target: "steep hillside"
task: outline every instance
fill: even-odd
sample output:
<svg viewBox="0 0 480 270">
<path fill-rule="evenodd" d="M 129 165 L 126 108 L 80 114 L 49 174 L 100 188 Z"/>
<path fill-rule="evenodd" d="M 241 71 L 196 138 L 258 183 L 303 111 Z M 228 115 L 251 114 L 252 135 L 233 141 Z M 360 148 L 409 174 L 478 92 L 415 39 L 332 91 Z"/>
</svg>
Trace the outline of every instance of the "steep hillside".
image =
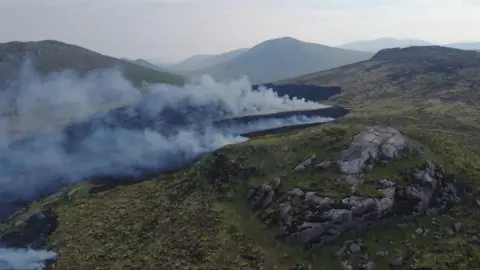
<svg viewBox="0 0 480 270">
<path fill-rule="evenodd" d="M 194 74 L 205 73 L 209 74 L 218 79 L 229 79 L 245 75 L 247 75 L 254 84 L 261 83 L 266 83 L 310 73 L 315 71 L 319 71 L 369 59 L 373 54 L 335 48 L 313 43 L 309 43 L 286 37 L 263 42 L 243 52 L 232 59 L 217 64 L 209 67 L 200 69 L 193 72 Z"/>
<path fill-rule="evenodd" d="M 77 46 L 52 40 L 34 42 L 10 42 L 0 44 L 0 83 L 17 75 L 23 61 L 30 57 L 35 67 L 40 72 L 47 73 L 69 69 L 80 72 L 86 72 L 97 69 L 103 69 L 116 67 L 122 69 L 126 77 L 139 85 L 142 81 L 157 83 L 182 84 L 183 78 L 177 75 L 145 68 L 129 62 L 100 54 Z"/>
</svg>

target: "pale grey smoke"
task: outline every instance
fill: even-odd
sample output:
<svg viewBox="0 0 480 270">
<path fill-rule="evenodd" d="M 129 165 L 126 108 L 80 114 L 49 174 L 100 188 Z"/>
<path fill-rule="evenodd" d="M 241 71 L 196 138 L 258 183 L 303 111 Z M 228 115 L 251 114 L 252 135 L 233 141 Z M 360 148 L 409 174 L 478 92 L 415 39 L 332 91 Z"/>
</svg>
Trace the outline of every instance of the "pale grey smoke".
<svg viewBox="0 0 480 270">
<path fill-rule="evenodd" d="M 333 118 L 321 117 L 320 116 L 308 117 L 304 115 L 297 115 L 299 116 L 294 116 L 282 118 L 262 119 L 257 120 L 250 122 L 246 124 L 235 124 L 222 127 L 222 131 L 234 134 L 239 134 L 248 133 L 261 130 L 267 130 L 276 128 L 310 124 L 329 122 L 334 120 Z"/>
<path fill-rule="evenodd" d="M 168 97 L 168 101 L 172 103 L 188 99 L 193 103 L 199 106 L 216 103 L 221 104 L 224 109 L 228 109 L 234 116 L 238 116 L 250 114 L 265 113 L 296 110 L 304 110 L 325 108 L 329 106 L 313 102 L 305 101 L 304 99 L 292 98 L 286 96 L 280 97 L 271 89 L 262 86 L 256 91 L 252 91 L 251 84 L 247 77 L 243 77 L 238 80 L 227 82 L 219 82 L 207 75 L 192 78 L 188 84 L 182 87 L 174 87 L 166 85 L 154 85 L 149 89 L 153 92 Z"/>
<path fill-rule="evenodd" d="M 141 99 L 141 93 L 127 80 L 123 77 L 121 71 L 116 69 L 100 70 L 89 72 L 85 77 L 69 70 L 49 74 L 45 76 L 39 75 L 32 67 L 31 61 L 27 60 L 23 65 L 18 78 L 9 84 L 7 88 L 0 92 L 0 99 L 4 102 L 2 111 L 6 112 L 8 107 L 16 117 L 10 124 L 10 128 L 19 132 L 24 133 L 52 130 L 56 127 L 85 118 L 100 110 L 106 110 L 120 105 L 133 103 Z"/>
<path fill-rule="evenodd" d="M 141 98 L 140 92 L 116 70 L 94 71 L 82 76 L 72 71 L 65 71 L 44 76 L 37 74 L 27 62 L 18 78 L 3 92 L 15 107 L 16 117 L 12 123 L 0 123 L 0 138 L 5 141 L 14 125 L 16 129 L 43 130 L 55 130 L 50 133 L 17 143 L 7 149 L 0 149 L 0 201 L 31 200 L 40 195 L 53 192 L 59 187 L 97 176 L 135 176 L 144 169 L 155 170 L 171 169 L 184 165 L 199 155 L 212 151 L 228 144 L 244 141 L 238 134 L 303 123 L 324 122 L 330 119 L 300 117 L 289 119 L 273 119 L 230 127 L 225 130 L 209 128 L 212 121 L 232 117 L 293 110 L 316 109 L 327 106 L 294 98 L 280 97 L 270 89 L 262 88 L 258 91 L 253 91 L 247 78 L 222 84 L 206 76 L 198 77 L 182 87 L 167 85 L 147 85 L 144 89 L 151 93 L 149 97 L 139 102 Z M 96 119 L 101 119 L 80 139 L 72 139 L 73 134 L 67 134 L 57 127 L 91 117 L 96 111 L 124 104 L 135 104 L 122 111 L 125 115 L 116 116 L 109 113 L 97 114 Z M 130 117 L 142 119 L 139 128 L 126 128 Z"/>
<path fill-rule="evenodd" d="M 50 260 L 54 260 L 57 256 L 55 252 L 39 251 L 28 249 L 10 249 L 0 248 L 0 270 L 42 270 L 45 266 L 45 261 Z"/>
<path fill-rule="evenodd" d="M 27 63 L 17 79 L 5 89 L 0 94 L 14 109 L 6 112 L 12 114 L 0 120 L 0 145 L 8 143 L 13 132 L 51 131 L 22 141 L 10 142 L 8 147 L 0 148 L 0 218 L 7 216 L 12 211 L 10 203 L 16 200 L 30 200 L 55 192 L 58 188 L 97 176 L 135 176 L 146 170 L 159 171 L 173 169 L 187 164 L 200 155 L 217 149 L 229 144 L 247 141 L 238 134 L 300 124 L 321 123 L 332 119 L 320 117 L 295 116 L 279 119 L 262 119 L 243 124 L 214 127 L 214 121 L 240 116 L 262 114 L 294 110 L 317 109 L 327 106 L 294 98 L 280 97 L 270 89 L 262 88 L 254 92 L 247 78 L 222 84 L 207 76 L 196 78 L 182 87 L 158 84 L 143 87 L 151 94 L 145 99 L 141 99 L 141 93 L 117 70 L 105 70 L 91 72 L 83 76 L 71 71 L 65 71 L 44 76 L 38 74 Z M 0 249 L 0 269 L 41 269 L 43 260 L 54 258 L 56 253 L 28 250 Z M 92 118 L 76 128 L 63 130 L 58 127 L 81 121 Z M 108 111 L 113 107 L 126 104 L 130 105 L 118 110 Z"/>
</svg>

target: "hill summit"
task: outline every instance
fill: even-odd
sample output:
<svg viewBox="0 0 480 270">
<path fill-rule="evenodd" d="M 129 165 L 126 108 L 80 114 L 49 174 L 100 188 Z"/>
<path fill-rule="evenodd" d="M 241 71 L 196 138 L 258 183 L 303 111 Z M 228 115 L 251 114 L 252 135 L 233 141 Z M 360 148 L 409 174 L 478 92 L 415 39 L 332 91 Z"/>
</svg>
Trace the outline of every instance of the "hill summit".
<svg viewBox="0 0 480 270">
<path fill-rule="evenodd" d="M 5 43 L 0 43 L 0 83 L 15 77 L 18 73 L 23 63 L 27 60 L 32 60 L 35 70 L 45 74 L 58 71 L 71 70 L 82 73 L 98 69 L 118 68 L 122 69 L 126 78 L 138 84 L 143 81 L 155 83 L 164 83 L 179 84 L 183 83 L 183 78 L 177 75 L 140 66 L 127 61 L 104 55 L 75 45 L 69 44 L 54 40 L 45 40 L 41 41 L 21 42 L 16 41 Z"/>
<path fill-rule="evenodd" d="M 243 49 L 230 52 L 215 56 L 207 56 L 192 58 L 208 64 L 199 67 L 197 62 L 197 68 L 188 70 L 187 74 L 209 74 L 217 79 L 226 80 L 238 77 L 244 75 L 248 76 L 253 84 L 266 83 L 298 76 L 305 74 L 337 67 L 348 64 L 369 59 L 373 53 L 355 51 L 336 48 L 314 43 L 301 41 L 297 39 L 289 37 L 283 37 L 281 38 L 273 39 L 262 42 L 248 49 Z"/>
</svg>

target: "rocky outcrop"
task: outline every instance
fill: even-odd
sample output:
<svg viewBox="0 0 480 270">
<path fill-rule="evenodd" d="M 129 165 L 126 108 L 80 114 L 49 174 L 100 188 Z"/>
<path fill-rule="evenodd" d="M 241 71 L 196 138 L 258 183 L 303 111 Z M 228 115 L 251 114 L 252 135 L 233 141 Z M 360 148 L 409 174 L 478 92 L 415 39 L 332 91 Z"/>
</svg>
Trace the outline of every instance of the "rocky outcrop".
<svg viewBox="0 0 480 270">
<path fill-rule="evenodd" d="M 426 161 L 423 165 L 403 172 L 403 181 L 394 181 L 390 179 L 381 178 L 376 181 L 376 196 L 366 196 L 354 191 L 351 196 L 347 196 L 342 198 L 322 196 L 324 192 L 312 190 L 306 190 L 298 187 L 282 192 L 278 189 L 278 185 L 267 183 L 262 186 L 250 189 L 248 193 L 248 203 L 253 210 L 261 212 L 260 217 L 267 217 L 279 226 L 279 233 L 278 237 L 286 243 L 307 248 L 320 246 L 337 242 L 340 237 L 349 233 L 356 233 L 383 227 L 395 227 L 406 224 L 414 219 L 424 215 L 436 215 L 445 211 L 454 204 L 459 202 L 456 180 L 448 176 L 441 168 L 430 161 Z M 391 128 L 374 127 L 355 136 L 349 148 L 343 152 L 343 159 L 336 161 L 327 160 L 316 164 L 316 156 L 311 157 L 298 164 L 291 173 L 313 167 L 320 171 L 336 164 L 340 176 L 336 181 L 345 181 L 355 187 L 364 184 L 359 180 L 361 175 L 378 166 L 384 166 L 402 159 L 422 156 L 423 152 L 398 131 Z M 359 245 L 352 245 L 352 252 L 357 252 Z"/>
<path fill-rule="evenodd" d="M 337 162 L 340 171 L 347 174 L 359 174 L 372 169 L 377 164 L 387 164 L 391 162 L 402 158 L 401 152 L 408 147 L 407 140 L 400 132 L 392 128 L 374 127 L 355 136 L 353 141 L 349 148 L 343 151 L 343 158 Z"/>
<path fill-rule="evenodd" d="M 460 201 L 456 186 L 456 180 L 453 178 L 451 182 L 447 182 L 443 175 L 445 175 L 443 171 L 435 166 L 432 162 L 429 161 L 424 164 L 423 168 L 414 170 L 411 174 L 413 185 L 405 186 L 397 189 L 396 194 L 396 198 L 397 208 L 399 212 L 404 212 L 418 214 L 434 214 L 444 210 L 448 207 Z"/>
<path fill-rule="evenodd" d="M 341 234 L 351 232 L 361 232 L 380 227 L 392 227 L 398 224 L 403 224 L 425 214 L 437 214 L 443 211 L 460 200 L 455 187 L 455 181 L 446 179 L 440 169 L 436 168 L 432 162 L 426 162 L 424 166 L 411 172 L 412 181 L 407 185 L 397 184 L 387 179 L 378 180 L 378 190 L 383 196 L 377 197 L 348 196 L 340 200 L 336 200 L 326 197 L 319 196 L 312 192 L 306 192 L 298 188 L 290 190 L 282 203 L 286 205 L 292 205 L 292 197 L 301 198 L 301 206 L 296 209 L 291 209 L 287 214 L 283 213 L 280 224 L 281 230 L 280 237 L 287 243 L 306 247 L 319 246 L 335 242 Z"/>
<path fill-rule="evenodd" d="M 264 209 L 272 203 L 275 193 L 279 189 L 280 185 L 280 178 L 275 178 L 269 184 L 265 184 L 262 186 L 257 188 L 253 188 L 249 189 L 247 197 L 249 206 L 254 210 L 259 209 Z M 284 204 L 280 214 L 284 216 L 288 213 L 288 204 Z"/>
<path fill-rule="evenodd" d="M 312 166 L 314 161 L 315 161 L 316 157 L 316 155 L 312 155 L 311 157 L 305 160 L 299 164 L 294 168 L 294 171 L 300 171 L 306 169 L 308 167 Z"/>
</svg>

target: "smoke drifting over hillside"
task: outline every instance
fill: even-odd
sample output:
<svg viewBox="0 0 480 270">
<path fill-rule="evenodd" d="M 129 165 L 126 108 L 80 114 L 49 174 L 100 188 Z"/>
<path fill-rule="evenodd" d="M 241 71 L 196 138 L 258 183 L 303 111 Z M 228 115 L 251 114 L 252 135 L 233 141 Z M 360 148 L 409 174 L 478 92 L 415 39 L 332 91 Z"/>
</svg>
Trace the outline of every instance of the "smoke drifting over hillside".
<svg viewBox="0 0 480 270">
<path fill-rule="evenodd" d="M 296 117 L 289 119 L 269 119 L 256 121 L 252 123 L 222 128 L 212 126 L 213 121 L 234 117 L 294 110 L 317 109 L 326 106 L 286 96 L 280 97 L 270 89 L 263 88 L 253 92 L 247 78 L 224 84 L 219 83 L 206 76 L 194 79 L 181 88 L 168 85 L 149 85 L 144 88 L 150 93 L 148 98 L 142 100 L 142 95 L 130 82 L 123 78 L 119 70 L 105 70 L 92 72 L 82 76 L 71 71 L 67 71 L 41 76 L 26 64 L 18 79 L 14 80 L 1 94 L 10 101 L 12 111 L 6 112 L 17 117 L 9 123 L 0 125 L 0 136 L 5 143 L 11 136 L 11 129 L 23 131 L 49 130 L 49 132 L 19 141 L 10 142 L 9 147 L 0 150 L 0 201 L 26 201 L 54 191 L 60 187 L 96 176 L 111 175 L 134 175 L 144 169 L 155 170 L 170 169 L 184 165 L 197 156 L 228 144 L 246 141 L 239 134 L 289 125 L 328 121 L 321 117 Z M 78 124 L 59 130 L 58 126 L 87 119 Z M 130 105 L 113 110 L 97 111 L 120 104 Z M 2 204 L 3 213 L 8 211 L 8 205 Z"/>
<path fill-rule="evenodd" d="M 33 200 L 56 191 L 61 187 L 92 178 L 106 176 L 113 177 L 136 176 L 146 171 L 160 172 L 184 166 L 200 155 L 217 149 L 228 144 L 243 142 L 248 139 L 239 134 L 293 125 L 319 123 L 331 120 L 323 117 L 294 116 L 281 118 L 260 118 L 248 123 L 221 125 L 214 124 L 223 119 L 295 110 L 309 110 L 327 107 L 319 104 L 285 96 L 280 98 L 272 89 L 263 88 L 253 91 L 247 78 L 222 84 L 206 76 L 194 79 L 182 87 L 166 85 L 147 85 L 142 89 L 150 93 L 146 99 L 131 83 L 124 78 L 119 70 L 103 70 L 81 75 L 71 71 L 67 71 L 41 76 L 27 63 L 17 79 L 11 81 L 6 89 L 0 90 L 0 100 L 8 100 L 2 110 L 0 125 L 0 164 L 0 219 L 5 218 L 12 213 L 14 202 Z M 0 261 L 9 264 L 11 269 L 26 269 L 15 267 L 15 255 L 24 258 L 36 258 L 41 261 L 43 257 L 53 255 L 31 251 L 0 249 Z M 12 135 L 30 134 L 21 140 L 13 139 Z M 36 269 L 33 261 L 31 269 Z"/>
</svg>

